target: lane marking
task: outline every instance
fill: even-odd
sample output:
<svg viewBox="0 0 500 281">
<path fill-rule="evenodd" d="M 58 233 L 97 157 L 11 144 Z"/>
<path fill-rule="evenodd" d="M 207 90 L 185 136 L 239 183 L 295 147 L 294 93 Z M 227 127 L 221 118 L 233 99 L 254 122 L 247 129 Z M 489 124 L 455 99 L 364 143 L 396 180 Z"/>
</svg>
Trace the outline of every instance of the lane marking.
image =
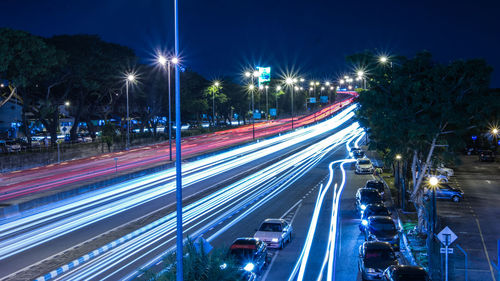
<svg viewBox="0 0 500 281">
<path fill-rule="evenodd" d="M 488 252 L 486 247 L 485 242 L 480 225 L 479 221 L 478 220 L 476 216 L 475 218 L 479 232 L 481 239 L 483 247 L 484 252 L 486 256 L 490 270 L 490 271 L 492 278 L 493 281 L 496 281 L 495 275 L 492 267 Z"/>
<path fill-rule="evenodd" d="M 280 251 L 281 250 L 277 250 L 275 253 L 275 254 L 272 259 L 271 262 L 268 267 L 261 281 L 265 281 L 266 280 L 271 268 L 275 261 Z"/>
</svg>

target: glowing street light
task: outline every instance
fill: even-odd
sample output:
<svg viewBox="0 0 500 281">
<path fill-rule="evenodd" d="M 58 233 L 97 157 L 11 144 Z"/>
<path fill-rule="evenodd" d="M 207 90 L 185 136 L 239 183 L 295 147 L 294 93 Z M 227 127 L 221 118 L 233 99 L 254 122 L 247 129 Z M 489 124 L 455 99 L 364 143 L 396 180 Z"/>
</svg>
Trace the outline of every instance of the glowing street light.
<svg viewBox="0 0 500 281">
<path fill-rule="evenodd" d="M 293 85 L 295 82 L 297 80 L 290 77 L 287 77 L 285 80 L 285 82 L 289 87 L 291 91 L 291 104 L 292 122 L 292 128 L 293 130 L 294 122 L 293 124 L 294 118 L 294 113 L 293 98 L 293 94 L 294 86 Z"/>
<path fill-rule="evenodd" d="M 171 60 L 172 63 L 176 65 L 177 64 L 179 63 L 179 59 L 177 57 L 173 57 Z"/>
<path fill-rule="evenodd" d="M 245 77 L 249 78 L 251 75 L 251 73 L 247 71 L 247 72 L 244 73 Z"/>
<path fill-rule="evenodd" d="M 67 107 L 71 106 L 70 105 L 70 102 L 69 101 L 65 101 L 64 105 Z"/>
<path fill-rule="evenodd" d="M 213 85 L 214 87 L 214 89 L 212 89 L 213 102 L 213 106 L 212 107 L 213 111 L 212 120 L 216 127 L 217 125 L 217 124 L 215 116 L 215 92 L 218 92 L 219 90 L 220 83 L 219 81 L 215 81 Z"/>
<path fill-rule="evenodd" d="M 257 76 L 258 78 L 260 74 L 259 71 L 255 70 L 253 73 L 253 77 L 257 78 Z"/>
<path fill-rule="evenodd" d="M 135 81 L 135 75 L 132 73 L 130 73 L 126 75 L 126 101 L 127 121 L 127 135 L 126 146 L 126 150 L 129 150 L 130 142 L 130 127 L 129 108 L 129 83 L 134 83 Z"/>
<path fill-rule="evenodd" d="M 306 80 L 304 78 L 300 78 L 300 82 L 304 82 Z"/>
<path fill-rule="evenodd" d="M 281 90 L 281 86 L 278 85 L 276 88 L 277 91 L 280 91 Z"/>
<path fill-rule="evenodd" d="M 380 56 L 379 59 L 380 62 L 384 64 L 388 61 L 388 60 L 387 56 Z"/>
<path fill-rule="evenodd" d="M 325 84 L 326 86 L 330 86 L 330 82 L 326 81 Z"/>
<path fill-rule="evenodd" d="M 316 86 L 320 85 L 320 82 L 316 81 L 315 84 Z"/>
<path fill-rule="evenodd" d="M 340 83 L 341 85 L 345 83 L 345 80 L 344 79 L 340 79 L 339 81 L 339 85 Z"/>
<path fill-rule="evenodd" d="M 310 86 L 314 86 L 314 82 L 312 80 L 310 83 Z"/>
<path fill-rule="evenodd" d="M 255 87 L 252 83 L 251 85 L 248 86 L 250 90 L 252 90 L 253 91 Z"/>
<path fill-rule="evenodd" d="M 364 75 L 364 71 L 360 70 L 358 71 L 357 72 L 357 76 L 359 77 L 363 77 Z"/>
</svg>

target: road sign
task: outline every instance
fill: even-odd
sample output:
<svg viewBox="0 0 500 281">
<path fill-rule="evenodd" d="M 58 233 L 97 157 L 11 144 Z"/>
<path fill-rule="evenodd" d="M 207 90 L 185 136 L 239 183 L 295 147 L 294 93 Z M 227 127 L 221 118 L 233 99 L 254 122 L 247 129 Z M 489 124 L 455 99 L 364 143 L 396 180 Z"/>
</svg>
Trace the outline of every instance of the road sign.
<svg viewBox="0 0 500 281">
<path fill-rule="evenodd" d="M 277 111 L 276 108 L 271 108 L 269 109 L 270 111 L 270 116 L 276 116 L 277 115 Z"/>
<path fill-rule="evenodd" d="M 452 243 L 458 238 L 456 234 L 447 226 L 438 234 L 437 235 L 438 239 L 440 240 L 443 245 L 448 246 Z"/>
<path fill-rule="evenodd" d="M 442 254 L 446 253 L 446 249 L 448 249 L 448 254 L 453 254 L 454 251 L 453 248 L 440 248 L 440 253 Z"/>
</svg>

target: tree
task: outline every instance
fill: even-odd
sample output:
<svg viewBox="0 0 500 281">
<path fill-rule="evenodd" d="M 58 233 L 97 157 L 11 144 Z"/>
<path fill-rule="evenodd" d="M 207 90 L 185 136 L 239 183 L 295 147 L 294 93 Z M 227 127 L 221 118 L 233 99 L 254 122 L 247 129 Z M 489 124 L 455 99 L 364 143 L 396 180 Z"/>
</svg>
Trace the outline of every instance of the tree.
<svg viewBox="0 0 500 281">
<path fill-rule="evenodd" d="M 489 81 L 492 70 L 483 60 L 454 61 L 448 64 L 436 63 L 429 52 L 420 52 L 413 58 L 398 57 L 392 59 L 392 64 L 379 64 L 377 59 L 371 52 L 351 56 L 347 59 L 352 62 L 368 62 L 370 76 L 368 81 L 369 89 L 360 94 L 357 115 L 360 122 L 369 131 L 372 147 L 385 152 L 387 159 L 393 159 L 396 153 L 404 154 L 406 159 L 411 159 L 411 173 L 413 186 L 411 197 L 418 211 L 419 221 L 419 230 L 423 231 L 426 226 L 423 197 L 425 185 L 424 176 L 443 153 L 453 152 L 463 148 L 463 140 L 470 129 L 485 122 L 492 113 L 497 102 L 489 93 Z"/>
<path fill-rule="evenodd" d="M 185 281 L 210 281 L 214 280 L 221 281 L 228 281 L 241 280 L 242 274 L 235 264 L 233 259 L 227 255 L 227 251 L 220 249 L 215 249 L 208 253 L 205 252 L 201 243 L 198 249 L 195 247 L 195 243 L 189 239 L 184 248 L 185 255 L 183 259 L 183 276 Z M 141 280 L 172 281 L 176 280 L 176 253 L 173 252 L 165 257 L 165 263 L 167 267 L 162 274 L 158 275 L 153 272 L 146 272 Z M 224 263 L 227 266 L 221 267 Z"/>
<path fill-rule="evenodd" d="M 66 77 L 65 81 L 59 86 L 56 89 L 67 94 L 67 98 L 72 102 L 72 114 L 74 118 L 74 123 L 70 131 L 71 140 L 76 140 L 79 123 L 84 119 L 87 123 L 91 123 L 91 117 L 101 115 L 100 117 L 105 117 L 109 113 L 109 109 L 114 107 L 117 102 L 121 100 L 119 96 L 124 96 L 125 72 L 135 63 L 137 59 L 134 53 L 130 48 L 116 44 L 105 42 L 96 35 L 66 35 L 54 36 L 46 41 L 62 52 L 67 56 L 67 62 L 59 68 L 59 77 Z"/>
<path fill-rule="evenodd" d="M 29 34 L 28 32 L 6 28 L 0 28 L 0 75 L 3 79 L 7 79 L 13 88 L 8 96 L 0 102 L 0 106 L 4 105 L 14 94 L 18 90 L 37 84 L 40 78 L 49 72 L 54 65 L 58 63 L 57 57 L 55 49 L 45 43 L 43 38 Z"/>
</svg>

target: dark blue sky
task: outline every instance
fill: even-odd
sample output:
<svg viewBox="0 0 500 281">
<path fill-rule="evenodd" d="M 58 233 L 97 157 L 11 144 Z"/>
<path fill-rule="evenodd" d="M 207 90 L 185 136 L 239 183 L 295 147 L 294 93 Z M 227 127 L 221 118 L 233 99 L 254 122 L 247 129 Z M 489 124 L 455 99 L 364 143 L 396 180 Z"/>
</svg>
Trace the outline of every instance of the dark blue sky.
<svg viewBox="0 0 500 281">
<path fill-rule="evenodd" d="M 443 62 L 461 58 L 483 58 L 495 68 L 491 86 L 500 87 L 500 16 L 500 1 L 439 1 L 376 1 L 358 0 L 354 1 L 314 0 L 307 1 L 287 0 L 211 0 L 180 0 L 180 13 L 181 49 L 184 63 L 208 78 L 214 78 L 224 75 L 235 75 L 252 65 L 271 65 L 274 72 L 296 70 L 302 74 L 322 79 L 332 78 L 350 69 L 345 63 L 344 56 L 368 49 L 390 54 L 412 55 L 419 50 L 430 50 L 437 59 Z M 98 34 L 105 40 L 129 46 L 145 61 L 153 58 L 154 50 L 158 48 L 166 49 L 173 46 L 173 0 L 43 0 L 2 0 L 0 6 L 0 26 L 26 30 L 35 34 L 45 36 L 82 33 Z"/>
</svg>

